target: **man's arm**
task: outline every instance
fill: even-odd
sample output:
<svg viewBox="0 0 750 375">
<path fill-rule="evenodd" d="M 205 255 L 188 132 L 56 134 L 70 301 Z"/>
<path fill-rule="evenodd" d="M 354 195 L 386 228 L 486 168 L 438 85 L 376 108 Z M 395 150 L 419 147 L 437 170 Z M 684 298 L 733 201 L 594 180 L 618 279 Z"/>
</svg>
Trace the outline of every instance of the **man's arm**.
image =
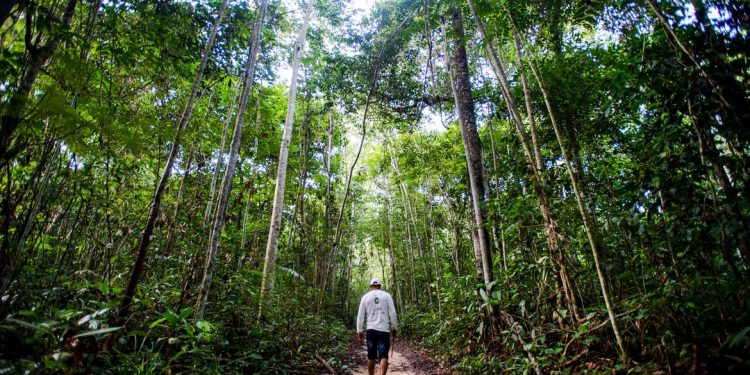
<svg viewBox="0 0 750 375">
<path fill-rule="evenodd" d="M 363 331 L 365 308 L 364 297 L 363 297 L 360 302 L 358 313 L 356 321 L 356 327 L 357 333 L 359 333 Z"/>
<path fill-rule="evenodd" d="M 398 327 L 397 317 L 394 302 L 392 298 L 389 298 L 388 311 L 392 331 L 396 331 Z"/>
</svg>

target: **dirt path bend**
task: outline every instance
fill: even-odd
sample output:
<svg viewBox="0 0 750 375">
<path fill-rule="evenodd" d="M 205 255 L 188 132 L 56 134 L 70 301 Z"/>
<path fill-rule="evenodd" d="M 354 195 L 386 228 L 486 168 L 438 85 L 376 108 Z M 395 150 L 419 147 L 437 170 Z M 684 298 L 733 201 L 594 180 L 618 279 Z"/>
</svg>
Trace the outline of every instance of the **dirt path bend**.
<svg viewBox="0 0 750 375">
<path fill-rule="evenodd" d="M 406 340 L 398 339 L 394 342 L 393 352 L 389 354 L 389 362 L 388 375 L 451 375 L 450 370 L 443 367 L 438 364 L 424 352 L 418 349 L 410 342 Z M 355 341 L 351 346 L 347 359 L 351 370 L 348 374 L 357 375 L 367 375 L 366 358 L 366 345 L 365 341 Z M 379 364 L 376 365 L 375 374 L 378 374 Z"/>
</svg>

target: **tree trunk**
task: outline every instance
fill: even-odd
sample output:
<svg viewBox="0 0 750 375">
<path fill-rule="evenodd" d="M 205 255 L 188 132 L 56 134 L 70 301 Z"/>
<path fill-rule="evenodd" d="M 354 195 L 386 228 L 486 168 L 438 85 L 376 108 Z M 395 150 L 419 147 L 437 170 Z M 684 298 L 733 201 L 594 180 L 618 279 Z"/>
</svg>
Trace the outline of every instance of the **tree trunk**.
<svg viewBox="0 0 750 375">
<path fill-rule="evenodd" d="M 203 318 L 212 280 L 218 249 L 219 238 L 224 226 L 226 208 L 231 190 L 231 186 L 235 171 L 241 145 L 241 134 L 250 91 L 251 91 L 258 53 L 267 6 L 269 0 L 262 0 L 258 11 L 258 15 L 253 30 L 248 58 L 243 76 L 242 87 L 238 112 L 235 123 L 232 140 L 230 147 L 230 155 L 222 181 L 214 217 L 214 222 L 210 234 L 209 243 L 207 251 L 203 277 L 200 286 L 194 316 L 198 320 Z"/>
<path fill-rule="evenodd" d="M 524 96 L 524 98 L 532 141 L 536 165 L 536 169 L 541 172 L 545 169 L 540 147 L 536 125 L 534 120 L 530 89 L 528 81 L 523 66 L 523 56 L 520 47 L 520 43 L 518 39 L 518 34 L 513 33 L 519 74 L 521 79 Z"/>
<path fill-rule="evenodd" d="M 114 318 L 120 323 L 124 323 L 125 316 L 127 315 L 138 284 L 141 273 L 143 269 L 154 226 L 160 211 L 163 194 L 167 187 L 174 163 L 177 157 L 183 134 L 191 118 L 196 97 L 202 80 L 202 76 L 210 54 L 227 4 L 224 0 L 221 5 L 211 30 L 210 35 L 203 52 L 189 98 L 178 125 L 167 162 L 151 203 L 151 208 L 137 250 L 137 257 L 133 267 L 127 289 L 116 314 Z"/>
<path fill-rule="evenodd" d="M 335 232 L 335 236 L 333 244 L 333 253 L 336 254 L 336 249 L 340 240 L 341 226 L 347 200 L 350 190 L 353 173 L 362 151 L 367 132 L 367 118 L 372 97 L 375 92 L 377 81 L 379 76 L 382 53 L 382 48 L 379 56 L 378 56 L 374 70 L 372 79 L 370 86 L 365 102 L 365 107 L 362 119 L 362 133 L 357 153 L 354 160 L 349 168 L 346 182 L 336 226 Z"/>
<path fill-rule="evenodd" d="M 399 306 L 403 306 L 403 300 L 401 291 L 399 285 L 400 281 L 397 277 L 397 269 L 394 254 L 392 240 L 393 234 L 392 236 L 391 214 L 390 199 L 386 199 L 386 211 L 385 216 L 387 229 L 386 238 L 387 239 L 386 244 L 388 250 L 391 268 L 392 277 L 391 284 L 395 291 L 396 298 L 399 302 Z"/>
<path fill-rule="evenodd" d="M 502 223 L 496 211 L 493 216 L 493 234 L 496 244 L 498 244 L 503 267 L 503 271 L 507 271 L 507 262 L 506 245 L 504 237 L 504 231 Z M 494 136 L 495 132 L 491 120 L 487 123 L 489 127 L 493 168 L 496 171 L 498 170 L 497 161 L 497 157 Z M 500 189 L 500 180 L 495 171 L 495 198 L 498 203 L 500 201 L 500 197 L 499 193 Z M 498 230 L 500 233 L 498 236 Z"/>
<path fill-rule="evenodd" d="M 454 36 L 454 53 L 452 58 L 445 57 L 456 65 L 452 73 L 453 78 L 451 81 L 458 114 L 466 158 L 472 201 L 472 210 L 478 238 L 479 250 L 482 260 L 482 270 L 484 283 L 488 284 L 493 280 L 490 241 L 489 234 L 485 226 L 486 218 L 486 211 L 482 204 L 486 197 L 483 184 L 484 176 L 481 148 L 481 141 L 478 134 L 475 116 L 475 111 L 469 75 L 469 68 L 464 39 L 463 16 L 459 9 L 454 9 L 452 17 L 452 24 Z"/>
<path fill-rule="evenodd" d="M 395 149 L 392 142 L 389 137 L 388 141 L 390 146 L 391 147 L 385 146 L 390 151 L 389 154 L 391 160 L 391 164 L 394 170 L 404 203 L 404 207 L 406 211 L 407 221 L 407 225 L 411 224 L 414 229 L 414 237 L 415 237 L 417 252 L 421 258 L 423 255 L 423 249 L 420 237 L 418 231 L 417 225 L 408 190 L 402 178 L 397 158 L 395 153 Z"/>
<path fill-rule="evenodd" d="M 278 164 L 276 184 L 265 258 L 261 288 L 258 318 L 262 318 L 266 302 L 272 295 L 274 283 L 274 273 L 278 249 L 278 242 L 281 225 L 281 215 L 283 207 L 286 175 L 288 162 L 289 146 L 291 141 L 295 110 L 296 99 L 297 81 L 301 55 L 313 8 L 313 0 L 308 0 L 304 21 L 294 46 L 294 54 L 292 66 L 292 75 L 290 85 L 288 105 Z"/>
<path fill-rule="evenodd" d="M 224 152 L 226 136 L 228 128 L 233 116 L 236 101 L 239 91 L 240 84 L 238 81 L 235 85 L 229 112 L 228 113 L 223 127 L 219 149 L 217 153 L 215 169 L 212 177 L 208 199 L 208 201 L 204 215 L 204 225 L 208 225 L 209 220 L 213 206 L 216 184 L 224 159 Z"/>
</svg>

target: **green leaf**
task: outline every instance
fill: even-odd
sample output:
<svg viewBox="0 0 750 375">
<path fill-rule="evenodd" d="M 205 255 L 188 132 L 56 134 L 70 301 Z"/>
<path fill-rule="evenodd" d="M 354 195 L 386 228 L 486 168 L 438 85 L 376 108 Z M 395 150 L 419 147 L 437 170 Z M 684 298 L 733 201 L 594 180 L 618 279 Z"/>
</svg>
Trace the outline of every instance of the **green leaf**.
<svg viewBox="0 0 750 375">
<path fill-rule="evenodd" d="M 483 289 L 479 289 L 479 293 L 482 298 L 486 304 L 487 303 L 489 302 L 489 298 L 485 290 Z"/>
<path fill-rule="evenodd" d="M 196 327 L 202 331 L 202 332 L 209 333 L 215 328 L 212 324 L 207 321 L 203 320 L 200 320 L 195 323 Z"/>
<path fill-rule="evenodd" d="M 107 334 L 120 330 L 124 327 L 109 327 L 111 328 L 97 329 L 99 330 L 90 331 L 73 336 L 73 338 L 77 338 L 91 336 Z"/>
<path fill-rule="evenodd" d="M 165 321 L 167 319 L 165 318 L 162 318 L 158 319 L 149 325 L 150 330 L 151 329 L 157 326 L 161 323 Z"/>
<path fill-rule="evenodd" d="M 192 307 L 186 307 L 188 308 L 184 308 L 180 311 L 179 318 L 181 319 L 185 319 L 192 315 L 193 311 L 194 311 Z"/>
</svg>

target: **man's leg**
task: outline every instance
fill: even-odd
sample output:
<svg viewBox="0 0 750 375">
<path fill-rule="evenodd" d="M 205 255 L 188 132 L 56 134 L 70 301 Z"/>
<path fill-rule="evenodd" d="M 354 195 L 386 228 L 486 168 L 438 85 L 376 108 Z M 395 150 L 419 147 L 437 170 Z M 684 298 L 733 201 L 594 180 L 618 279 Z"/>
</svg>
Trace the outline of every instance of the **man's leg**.
<svg viewBox="0 0 750 375">
<path fill-rule="evenodd" d="M 378 357 L 377 338 L 374 332 L 375 331 L 367 330 L 366 334 L 367 350 L 367 354 L 368 360 L 367 364 L 368 368 L 368 375 L 374 375 L 375 363 Z"/>
<path fill-rule="evenodd" d="M 388 366 L 388 360 L 387 358 L 383 358 L 380 362 L 380 375 L 386 375 L 387 370 Z"/>
<path fill-rule="evenodd" d="M 385 375 L 388 367 L 388 356 L 390 348 L 390 334 L 381 332 L 378 337 L 379 341 L 377 347 L 380 360 L 380 368 L 379 375 Z"/>
</svg>

